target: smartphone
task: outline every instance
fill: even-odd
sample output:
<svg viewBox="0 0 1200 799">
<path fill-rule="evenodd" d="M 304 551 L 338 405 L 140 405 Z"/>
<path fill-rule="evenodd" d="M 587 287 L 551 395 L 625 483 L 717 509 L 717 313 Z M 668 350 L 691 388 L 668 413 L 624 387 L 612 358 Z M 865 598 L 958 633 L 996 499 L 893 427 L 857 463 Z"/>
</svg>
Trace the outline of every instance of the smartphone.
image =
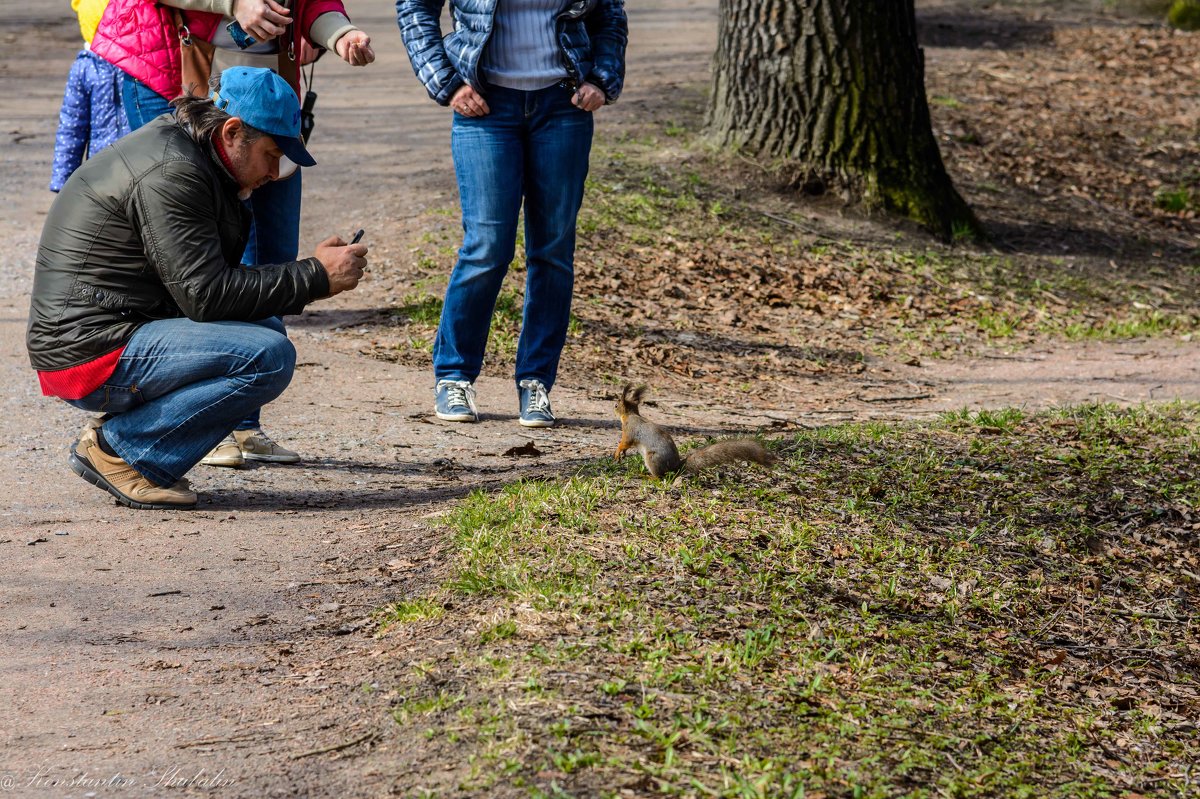
<svg viewBox="0 0 1200 799">
<path fill-rule="evenodd" d="M 364 234 L 364 229 L 359 229 L 354 235 L 351 241 L 350 240 L 350 245 L 356 244 L 360 241 Z"/>
<path fill-rule="evenodd" d="M 226 28 L 237 47 L 243 50 L 256 43 L 257 40 L 252 36 L 246 33 L 238 22 L 234 20 L 227 25 Z"/>
</svg>

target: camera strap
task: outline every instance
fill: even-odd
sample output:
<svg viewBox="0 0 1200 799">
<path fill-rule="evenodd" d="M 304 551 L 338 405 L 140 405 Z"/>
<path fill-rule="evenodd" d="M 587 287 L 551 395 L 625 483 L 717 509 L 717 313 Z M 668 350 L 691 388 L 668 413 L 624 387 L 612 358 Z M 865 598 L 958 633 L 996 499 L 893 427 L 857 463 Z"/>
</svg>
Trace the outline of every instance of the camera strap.
<svg viewBox="0 0 1200 799">
<path fill-rule="evenodd" d="M 299 89 L 300 85 L 300 77 L 295 42 L 295 17 L 293 13 L 289 23 L 281 37 L 286 40 L 280 42 L 278 58 L 278 73 L 292 86 Z M 280 4 L 290 10 L 291 4 L 290 0 L 281 0 Z"/>
<path fill-rule="evenodd" d="M 315 119 L 313 111 L 317 97 L 312 87 L 315 70 L 315 60 L 310 64 L 305 83 L 305 93 L 301 108 L 301 139 L 307 145 L 312 131 L 315 126 Z"/>
</svg>

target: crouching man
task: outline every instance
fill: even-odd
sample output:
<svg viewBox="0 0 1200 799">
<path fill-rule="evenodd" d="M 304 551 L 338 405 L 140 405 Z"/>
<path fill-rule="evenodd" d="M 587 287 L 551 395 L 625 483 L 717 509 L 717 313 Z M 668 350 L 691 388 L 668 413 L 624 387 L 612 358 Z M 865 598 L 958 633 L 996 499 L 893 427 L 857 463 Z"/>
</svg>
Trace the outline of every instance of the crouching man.
<svg viewBox="0 0 1200 799">
<path fill-rule="evenodd" d="M 292 87 L 269 70 L 237 67 L 226 70 L 210 98 L 178 98 L 175 115 L 160 117 L 88 161 L 70 177 L 49 211 L 37 255 L 26 347 L 44 393 L 105 416 L 89 421 L 68 457 L 73 471 L 129 507 L 143 509 L 187 508 L 198 502 L 183 476 L 250 412 L 279 396 L 291 381 L 296 353 L 285 335 L 270 325 L 274 316 L 299 313 L 309 302 L 355 288 L 364 273 L 366 248 L 332 237 L 319 244 L 313 258 L 248 269 L 240 264 L 251 219 L 243 201 L 254 189 L 278 177 L 281 156 L 305 167 L 315 164 L 299 137 L 300 110 Z"/>
</svg>

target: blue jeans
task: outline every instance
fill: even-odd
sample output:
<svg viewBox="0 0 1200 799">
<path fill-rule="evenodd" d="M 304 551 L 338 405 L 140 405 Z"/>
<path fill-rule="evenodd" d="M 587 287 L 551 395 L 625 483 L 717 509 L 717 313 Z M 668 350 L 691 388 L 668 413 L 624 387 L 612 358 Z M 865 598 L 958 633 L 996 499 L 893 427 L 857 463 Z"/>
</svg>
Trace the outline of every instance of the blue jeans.
<svg viewBox="0 0 1200 799">
<path fill-rule="evenodd" d="M 103 425 L 103 436 L 122 459 L 155 484 L 168 487 L 181 478 L 249 413 L 279 396 L 291 381 L 295 365 L 295 349 L 286 336 L 265 323 L 229 322 L 198 323 L 182 318 L 153 321 L 140 327 L 126 345 L 114 372 L 103 386 L 80 400 L 68 400 L 69 404 L 85 410 L 113 414 Z"/>
<path fill-rule="evenodd" d="M 155 118 L 173 110 L 168 101 L 144 83 L 125 72 L 122 84 L 122 101 L 131 131 L 136 130 Z"/>
<path fill-rule="evenodd" d="M 253 215 L 249 238 L 242 257 L 242 264 L 249 266 L 284 263 L 296 260 L 298 253 L 302 182 L 302 169 L 297 169 L 288 179 L 270 182 L 254 191 L 247 202 Z M 260 409 L 256 409 L 237 425 L 237 431 L 260 428 Z M 286 335 L 282 317 L 272 317 L 272 328 Z"/>
<path fill-rule="evenodd" d="M 242 263 L 248 266 L 283 263 L 296 261 L 298 253 L 303 169 L 297 169 L 291 176 L 285 179 L 270 182 L 252 192 L 248 202 L 253 218 L 249 239 L 242 257 Z"/>
<path fill-rule="evenodd" d="M 491 112 L 479 118 L 454 114 L 451 143 L 463 214 L 464 240 L 451 276 L 433 349 L 435 379 L 475 380 L 480 372 L 496 300 L 514 253 L 519 211 L 524 201 L 527 269 L 523 318 L 516 359 L 515 380 L 538 379 L 548 388 L 553 387 L 568 325 L 572 295 L 576 218 L 582 201 L 593 129 L 593 115 L 572 106 L 570 90 L 555 86 L 534 92 L 492 87 L 485 96 Z"/>
</svg>

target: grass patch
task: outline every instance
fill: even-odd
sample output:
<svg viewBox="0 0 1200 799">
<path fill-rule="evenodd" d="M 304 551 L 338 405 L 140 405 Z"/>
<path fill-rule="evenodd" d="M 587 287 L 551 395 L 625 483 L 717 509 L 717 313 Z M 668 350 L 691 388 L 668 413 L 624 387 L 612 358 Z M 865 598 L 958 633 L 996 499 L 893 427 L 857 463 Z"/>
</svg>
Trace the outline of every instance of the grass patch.
<svg viewBox="0 0 1200 799">
<path fill-rule="evenodd" d="M 442 297 L 428 294 L 411 295 L 404 298 L 399 306 L 393 309 L 391 313 L 394 319 L 402 323 L 410 323 L 421 326 L 436 328 L 440 319 L 443 303 Z"/>
<path fill-rule="evenodd" d="M 1155 205 L 1162 210 L 1172 213 L 1200 210 L 1200 200 L 1192 190 L 1186 187 L 1178 187 L 1171 189 L 1161 189 L 1155 193 L 1154 198 Z"/>
<path fill-rule="evenodd" d="M 378 631 L 381 635 L 394 625 L 436 619 L 444 615 L 445 609 L 440 603 L 427 599 L 422 599 L 400 601 L 387 606 L 376 613 L 375 620 L 378 626 Z"/>
<path fill-rule="evenodd" d="M 474 493 L 448 518 L 457 552 L 454 575 L 441 590 L 453 608 L 434 637 L 452 642 L 395 686 L 405 699 L 397 723 L 428 736 L 430 762 L 460 764 L 425 784 L 443 795 L 598 796 L 1028 796 L 1107 797 L 1186 794 L 1200 750 L 1194 724 L 1200 709 L 1200 650 L 1195 633 L 1200 569 L 1194 544 L 1200 522 L 1200 405 L 1178 404 L 1130 409 L 1093 405 L 1031 416 L 1016 409 L 949 413 L 931 424 L 842 424 L 771 442 L 784 461 L 774 472 L 715 473 L 676 485 L 647 481 L 640 463 L 599 463 L 563 480 L 522 481 L 493 494 Z"/>
</svg>

